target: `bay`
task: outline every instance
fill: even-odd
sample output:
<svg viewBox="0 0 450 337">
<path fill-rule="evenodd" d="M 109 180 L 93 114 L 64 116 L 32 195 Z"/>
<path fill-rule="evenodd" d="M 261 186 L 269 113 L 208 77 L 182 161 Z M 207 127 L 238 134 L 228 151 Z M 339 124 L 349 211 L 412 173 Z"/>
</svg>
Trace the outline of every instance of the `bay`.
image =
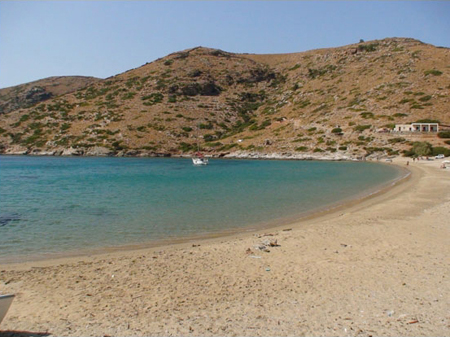
<svg viewBox="0 0 450 337">
<path fill-rule="evenodd" d="M 73 252 L 132 245 L 256 228 L 263 225 L 274 225 L 286 219 L 294 219 L 312 211 L 325 208 L 347 199 L 362 196 L 396 180 L 404 173 L 394 166 L 363 162 L 339 162 L 213 159 L 208 166 L 194 167 L 190 159 L 176 158 L 116 158 L 0 156 L 0 260 L 17 259 L 24 260 Z"/>
</svg>

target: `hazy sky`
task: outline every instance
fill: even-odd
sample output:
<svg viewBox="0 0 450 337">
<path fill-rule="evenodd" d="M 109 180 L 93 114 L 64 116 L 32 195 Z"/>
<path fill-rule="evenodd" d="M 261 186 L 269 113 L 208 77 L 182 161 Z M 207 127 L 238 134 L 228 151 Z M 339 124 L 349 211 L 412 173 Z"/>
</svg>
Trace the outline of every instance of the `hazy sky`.
<svg viewBox="0 0 450 337">
<path fill-rule="evenodd" d="M 52 76 L 75 75 L 92 76 L 104 78 L 138 67 L 170 53 L 197 46 L 217 48 L 230 52 L 247 53 L 288 53 L 320 48 L 334 47 L 365 41 L 390 37 L 410 37 L 438 46 L 450 47 L 450 1 L 187 1 L 0 1 L 0 88 L 16 85 Z"/>
</svg>

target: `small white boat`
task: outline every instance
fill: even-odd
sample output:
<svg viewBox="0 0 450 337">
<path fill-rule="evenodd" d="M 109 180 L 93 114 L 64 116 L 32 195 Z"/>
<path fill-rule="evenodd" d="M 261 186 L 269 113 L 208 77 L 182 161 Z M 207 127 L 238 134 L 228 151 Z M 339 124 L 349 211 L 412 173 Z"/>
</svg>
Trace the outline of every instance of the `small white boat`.
<svg viewBox="0 0 450 337">
<path fill-rule="evenodd" d="M 192 157 L 193 164 L 197 166 L 202 165 L 208 165 L 208 159 L 204 157 L 201 153 L 198 152 L 194 157 Z"/>
<path fill-rule="evenodd" d="M 0 323 L 1 323 L 7 312 L 13 300 L 15 295 L 0 295 Z"/>
<path fill-rule="evenodd" d="M 201 127 L 198 127 L 197 132 L 197 152 L 192 158 L 193 165 L 198 166 L 204 165 L 208 165 L 208 159 L 204 157 L 204 156 L 200 151 L 200 145 L 198 139 L 199 138 L 198 133 L 198 129 Z"/>
</svg>

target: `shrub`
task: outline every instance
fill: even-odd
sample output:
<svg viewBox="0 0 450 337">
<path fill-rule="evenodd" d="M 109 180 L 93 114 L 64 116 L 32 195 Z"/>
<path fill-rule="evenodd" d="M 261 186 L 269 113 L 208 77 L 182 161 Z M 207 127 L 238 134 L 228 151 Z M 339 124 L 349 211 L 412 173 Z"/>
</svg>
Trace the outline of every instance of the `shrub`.
<svg viewBox="0 0 450 337">
<path fill-rule="evenodd" d="M 401 143 L 405 142 L 406 140 L 405 138 L 397 137 L 398 138 L 393 138 L 388 140 L 388 141 L 390 144 Z"/>
<path fill-rule="evenodd" d="M 430 70 L 428 70 L 424 72 L 425 76 L 431 75 L 438 76 L 442 75 L 442 72 L 438 70 L 432 69 Z"/>
<path fill-rule="evenodd" d="M 374 118 L 374 114 L 371 112 L 363 112 L 359 114 L 361 115 L 361 117 L 365 119 L 372 118 L 372 119 Z"/>
<path fill-rule="evenodd" d="M 210 122 L 207 124 L 200 123 L 199 126 L 200 129 L 212 129 L 213 127 L 212 123 Z"/>
<path fill-rule="evenodd" d="M 377 43 L 370 43 L 372 44 L 361 45 L 356 48 L 360 51 L 372 52 L 376 50 L 379 44 Z"/>
<path fill-rule="evenodd" d="M 179 149 L 183 152 L 187 152 L 193 150 L 195 148 L 194 145 L 183 142 L 181 142 L 179 146 Z"/>
<path fill-rule="evenodd" d="M 417 120 L 416 123 L 440 123 L 440 121 L 439 120 L 431 119 L 419 119 L 421 120 Z"/>
<path fill-rule="evenodd" d="M 425 102 L 430 100 L 432 97 L 433 96 L 427 95 L 425 96 L 424 96 L 420 98 L 419 97 L 419 101 Z"/>
<path fill-rule="evenodd" d="M 434 156 L 438 155 L 439 154 L 443 154 L 447 157 L 450 156 L 450 150 L 449 148 L 441 147 L 433 147 L 432 150 L 431 154 Z"/>
<path fill-rule="evenodd" d="M 332 130 L 331 132 L 335 134 L 342 134 L 342 129 L 339 127 L 333 129 Z"/>
<path fill-rule="evenodd" d="M 205 134 L 203 137 L 203 138 L 206 142 L 210 142 L 215 139 L 214 135 L 209 134 Z"/>
<path fill-rule="evenodd" d="M 444 139 L 450 138 L 450 131 L 441 131 L 438 133 L 438 137 L 441 138 L 446 138 Z"/>
<path fill-rule="evenodd" d="M 305 146 L 302 146 L 295 148 L 295 151 L 302 152 L 306 152 L 308 149 L 309 148 Z"/>
<path fill-rule="evenodd" d="M 123 100 L 133 99 L 132 98 L 137 94 L 134 92 L 127 92 L 129 93 L 125 93 L 122 97 Z"/>
<path fill-rule="evenodd" d="M 342 151 L 346 151 L 347 150 L 347 146 L 340 146 L 338 149 Z"/>
<path fill-rule="evenodd" d="M 432 152 L 432 147 L 430 143 L 426 142 L 416 142 L 414 143 L 413 144 L 413 150 L 416 155 L 421 156 L 426 156 L 431 154 Z"/>
<path fill-rule="evenodd" d="M 182 129 L 186 132 L 191 132 L 193 129 L 190 127 L 182 127 Z"/>
<path fill-rule="evenodd" d="M 149 95 L 142 97 L 141 99 L 145 101 L 144 104 L 145 105 L 153 105 L 162 102 L 164 95 L 158 92 L 157 93 L 153 93 Z"/>
<path fill-rule="evenodd" d="M 367 129 L 370 129 L 371 127 L 371 125 L 358 125 L 354 127 L 354 131 L 356 131 L 361 132 Z"/>
</svg>

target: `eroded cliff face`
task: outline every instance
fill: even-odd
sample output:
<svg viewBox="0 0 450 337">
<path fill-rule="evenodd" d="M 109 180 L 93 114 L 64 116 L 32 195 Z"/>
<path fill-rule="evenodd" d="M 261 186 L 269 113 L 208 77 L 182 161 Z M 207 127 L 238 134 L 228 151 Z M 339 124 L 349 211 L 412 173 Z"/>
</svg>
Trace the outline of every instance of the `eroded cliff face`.
<svg viewBox="0 0 450 337">
<path fill-rule="evenodd" d="M 413 141 L 428 141 L 434 145 L 448 146 L 435 135 L 400 135 L 390 132 L 396 123 L 409 123 L 424 119 L 435 120 L 449 125 L 448 115 L 450 80 L 450 51 L 446 48 L 439 48 L 411 39 L 394 38 L 367 42 L 337 48 L 316 50 L 300 53 L 272 55 L 235 54 L 214 49 L 199 47 L 175 53 L 137 68 L 104 80 L 96 80 L 83 88 L 57 96 L 34 85 L 7 101 L 10 107 L 18 100 L 30 101 L 45 99 L 27 108 L 21 107 L 0 116 L 0 150 L 4 153 L 46 153 L 78 155 L 115 155 L 148 156 L 188 155 L 197 149 L 198 142 L 203 151 L 212 156 L 241 155 L 267 157 L 273 155 L 289 158 L 353 158 L 397 154 L 410 147 Z"/>
</svg>

